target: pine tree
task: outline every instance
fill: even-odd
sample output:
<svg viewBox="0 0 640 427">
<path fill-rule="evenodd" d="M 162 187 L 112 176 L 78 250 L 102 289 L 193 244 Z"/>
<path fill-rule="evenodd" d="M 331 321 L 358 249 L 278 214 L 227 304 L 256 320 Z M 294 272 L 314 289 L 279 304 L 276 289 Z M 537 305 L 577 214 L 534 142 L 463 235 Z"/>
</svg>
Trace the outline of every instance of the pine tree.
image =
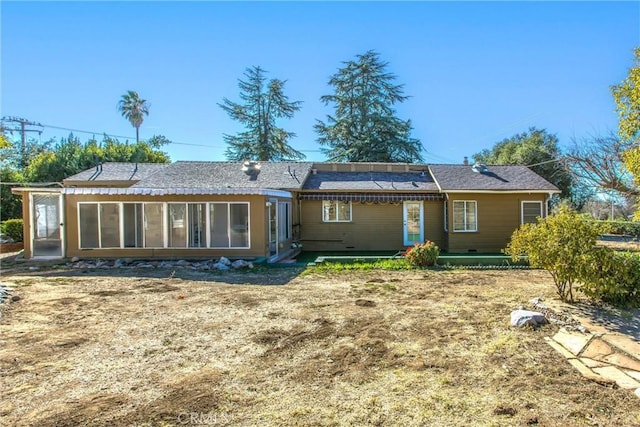
<svg viewBox="0 0 640 427">
<path fill-rule="evenodd" d="M 357 60 L 344 62 L 344 67 L 331 77 L 329 84 L 334 87 L 334 94 L 322 96 L 320 100 L 326 104 L 333 104 L 335 108 L 334 116 L 328 115 L 326 123 L 319 120 L 314 127 L 318 135 L 318 144 L 328 147 L 322 149 L 330 161 L 367 162 L 417 162 L 423 160 L 421 153 L 422 146 L 419 140 L 411 137 L 412 126 L 410 120 L 404 121 L 396 117 L 394 104 L 403 102 L 409 98 L 403 95 L 403 85 L 394 84 L 396 76 L 386 71 L 388 63 L 381 61 L 377 52 L 369 51 L 356 56 Z"/>
<path fill-rule="evenodd" d="M 228 159 L 236 161 L 247 160 L 273 161 L 286 160 L 299 160 L 305 157 L 302 153 L 292 148 L 288 143 L 290 139 L 295 137 L 295 133 L 286 131 L 276 126 L 276 119 L 283 118 L 292 118 L 295 112 L 299 110 L 301 105 L 300 101 L 290 101 L 283 91 L 285 82 L 274 78 L 267 82 L 264 70 L 259 67 L 247 68 L 245 73 L 246 81 L 239 80 L 240 96 L 242 103 L 236 103 L 224 97 L 220 107 L 228 113 L 231 118 L 245 125 L 246 130 L 235 135 L 223 134 L 224 141 L 229 145 L 225 153 Z"/>
</svg>

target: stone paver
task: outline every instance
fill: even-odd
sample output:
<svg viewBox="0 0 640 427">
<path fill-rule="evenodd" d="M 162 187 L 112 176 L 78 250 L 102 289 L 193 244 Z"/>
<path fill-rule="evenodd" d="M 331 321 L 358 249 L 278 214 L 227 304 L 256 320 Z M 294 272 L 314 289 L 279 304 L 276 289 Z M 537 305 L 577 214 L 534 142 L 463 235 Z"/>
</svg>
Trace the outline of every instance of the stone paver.
<svg viewBox="0 0 640 427">
<path fill-rule="evenodd" d="M 610 355 L 613 353 L 613 349 L 607 343 L 600 339 L 594 338 L 582 352 L 581 356 L 597 360 L 604 360 L 605 357 Z"/>
<path fill-rule="evenodd" d="M 570 351 L 575 356 L 579 355 L 580 353 L 591 339 L 593 335 L 587 334 L 576 334 L 570 333 L 563 328 L 561 328 L 556 335 L 552 338 L 566 349 Z"/>
<path fill-rule="evenodd" d="M 633 378 L 637 381 L 640 382 L 640 372 L 636 371 L 628 370 L 624 370 L 625 373 Z"/>
<path fill-rule="evenodd" d="M 640 360 L 640 343 L 632 340 L 628 337 L 624 335 L 616 334 L 607 334 L 602 336 L 602 339 L 608 343 L 622 350 L 629 355 L 636 359 Z"/>
<path fill-rule="evenodd" d="M 636 371 L 640 371 L 640 361 L 621 353 L 615 353 L 605 357 L 602 361 L 621 367 L 630 369 Z"/>
<path fill-rule="evenodd" d="M 574 356 L 571 352 L 566 349 L 561 345 L 559 343 L 548 337 L 545 337 L 545 341 L 559 353 L 566 358 L 573 358 Z"/>
<path fill-rule="evenodd" d="M 627 375 L 619 369 L 613 366 L 604 366 L 606 367 L 593 368 L 594 372 L 606 378 L 614 380 L 621 388 L 630 389 L 635 389 L 640 388 L 640 383 L 631 377 Z"/>
<path fill-rule="evenodd" d="M 576 332 L 570 332 L 562 328 L 551 338 L 545 337 L 546 342 L 559 353 L 566 358 L 568 362 L 586 378 L 604 385 L 616 384 L 621 388 L 634 390 L 635 394 L 640 398 L 640 344 L 631 338 L 620 334 L 605 333 L 596 333 L 584 334 Z"/>
<path fill-rule="evenodd" d="M 584 364 L 590 368 L 606 366 L 608 365 L 604 362 L 602 362 L 584 357 L 579 358 L 579 360 Z"/>
</svg>

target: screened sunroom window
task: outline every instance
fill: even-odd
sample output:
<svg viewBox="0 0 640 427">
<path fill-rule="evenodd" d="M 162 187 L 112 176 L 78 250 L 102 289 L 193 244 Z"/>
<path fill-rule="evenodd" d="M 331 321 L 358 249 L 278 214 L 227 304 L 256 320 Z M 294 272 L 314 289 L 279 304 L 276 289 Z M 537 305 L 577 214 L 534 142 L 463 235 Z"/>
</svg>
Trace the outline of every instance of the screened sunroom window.
<svg viewBox="0 0 640 427">
<path fill-rule="evenodd" d="M 186 204 L 168 204 L 168 222 L 169 232 L 168 239 L 169 237 L 168 246 L 171 247 L 186 247 L 187 243 L 187 231 L 186 208 Z"/>
<path fill-rule="evenodd" d="M 164 243 L 163 204 L 161 203 L 146 203 L 144 206 L 144 247 L 163 247 Z"/>
<path fill-rule="evenodd" d="M 80 204 L 79 207 L 80 241 L 80 248 L 99 248 L 99 231 L 98 208 L 98 204 Z"/>
<path fill-rule="evenodd" d="M 210 203 L 210 231 L 211 247 L 218 248 L 245 248 L 249 247 L 249 207 L 248 203 Z"/>
</svg>

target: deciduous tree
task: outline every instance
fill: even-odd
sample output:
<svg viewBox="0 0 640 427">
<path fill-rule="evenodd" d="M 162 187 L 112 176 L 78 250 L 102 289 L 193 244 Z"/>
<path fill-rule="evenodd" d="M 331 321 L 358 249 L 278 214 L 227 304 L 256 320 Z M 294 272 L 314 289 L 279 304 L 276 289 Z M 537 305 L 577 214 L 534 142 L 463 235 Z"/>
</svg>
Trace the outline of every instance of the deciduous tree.
<svg viewBox="0 0 640 427">
<path fill-rule="evenodd" d="M 622 156 L 625 165 L 627 169 L 634 177 L 634 182 L 636 195 L 640 194 L 640 46 L 634 50 L 634 65 L 629 69 L 627 77 L 620 84 L 611 87 L 611 89 L 619 116 L 618 133 L 621 139 L 631 145 Z M 640 205 L 638 205 L 635 215 L 636 219 L 640 220 Z"/>
<path fill-rule="evenodd" d="M 537 129 L 533 127 L 526 132 L 514 135 L 497 143 L 490 149 L 486 149 L 472 156 L 475 162 L 491 165 L 520 165 L 531 166 L 531 169 L 559 188 L 562 192 L 562 198 L 570 198 L 573 194 L 573 179 L 562 160 L 563 156 L 559 149 L 557 136 L 549 133 L 544 129 Z"/>
</svg>

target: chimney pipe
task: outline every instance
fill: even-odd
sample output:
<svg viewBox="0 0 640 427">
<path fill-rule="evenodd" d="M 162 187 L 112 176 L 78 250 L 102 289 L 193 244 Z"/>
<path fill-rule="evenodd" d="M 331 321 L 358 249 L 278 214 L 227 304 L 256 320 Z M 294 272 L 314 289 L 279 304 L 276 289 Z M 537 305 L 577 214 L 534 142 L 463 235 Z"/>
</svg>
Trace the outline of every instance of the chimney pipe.
<svg viewBox="0 0 640 427">
<path fill-rule="evenodd" d="M 467 166 L 469 165 L 469 161 L 467 156 L 465 156 L 463 162 L 464 165 Z"/>
</svg>

